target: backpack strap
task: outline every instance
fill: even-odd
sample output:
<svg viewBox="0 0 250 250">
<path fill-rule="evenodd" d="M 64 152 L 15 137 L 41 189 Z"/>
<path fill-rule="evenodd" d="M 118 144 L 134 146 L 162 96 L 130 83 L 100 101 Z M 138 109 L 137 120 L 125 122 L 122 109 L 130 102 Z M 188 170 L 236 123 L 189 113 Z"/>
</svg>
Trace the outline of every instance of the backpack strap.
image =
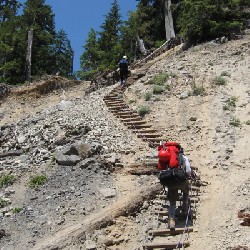
<svg viewBox="0 0 250 250">
<path fill-rule="evenodd" d="M 183 154 L 184 153 L 180 152 L 179 151 L 178 158 L 179 165 L 184 172 L 185 174 L 186 172 L 185 157 L 184 159 Z"/>
</svg>

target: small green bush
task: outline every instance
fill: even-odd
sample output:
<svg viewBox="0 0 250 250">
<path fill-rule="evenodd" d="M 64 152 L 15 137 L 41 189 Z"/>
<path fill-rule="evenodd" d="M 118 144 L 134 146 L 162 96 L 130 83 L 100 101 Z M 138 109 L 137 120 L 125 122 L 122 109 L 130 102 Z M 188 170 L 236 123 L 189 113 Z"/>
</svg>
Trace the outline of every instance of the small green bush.
<svg viewBox="0 0 250 250">
<path fill-rule="evenodd" d="M 167 73 L 163 73 L 156 75 L 155 75 L 151 80 L 150 79 L 148 83 L 151 84 L 160 85 L 164 85 L 167 80 L 168 80 L 170 75 Z"/>
<path fill-rule="evenodd" d="M 149 101 L 152 97 L 152 92 L 146 92 L 145 95 L 145 101 Z"/>
<path fill-rule="evenodd" d="M 130 101 L 129 99 L 129 104 L 131 104 L 137 102 L 133 99 L 131 99 Z"/>
<path fill-rule="evenodd" d="M 39 186 L 44 185 L 47 181 L 47 176 L 45 175 L 39 175 L 35 176 L 31 176 L 29 181 L 28 183 L 29 187 L 34 188 L 38 187 Z"/>
<path fill-rule="evenodd" d="M 150 110 L 149 106 L 143 105 L 145 106 L 140 106 L 138 112 L 139 115 L 143 117 L 144 116 L 146 116 L 144 115 L 150 112 Z"/>
<path fill-rule="evenodd" d="M 228 105 L 224 105 L 223 108 L 224 111 L 230 110 L 230 107 Z"/>
<path fill-rule="evenodd" d="M 246 123 L 246 125 L 250 125 L 250 120 L 247 120 Z"/>
<path fill-rule="evenodd" d="M 155 97 L 154 100 L 155 101 L 159 101 L 162 100 L 158 97 Z"/>
<path fill-rule="evenodd" d="M 232 75 L 228 72 L 226 71 L 222 71 L 224 72 L 221 72 L 221 76 L 225 76 L 230 77 Z"/>
<path fill-rule="evenodd" d="M 164 92 L 164 88 L 161 86 L 155 85 L 153 89 L 153 94 L 160 94 Z"/>
<path fill-rule="evenodd" d="M 194 86 L 196 87 L 193 88 L 192 95 L 196 96 L 205 94 L 205 88 L 203 86 L 199 87 Z"/>
<path fill-rule="evenodd" d="M 213 83 L 216 85 L 226 85 L 226 79 L 222 76 L 218 76 L 213 79 Z"/>
<path fill-rule="evenodd" d="M 4 174 L 0 176 L 0 187 L 7 186 L 11 185 L 15 182 L 16 178 L 14 175 L 6 175 Z"/>
<path fill-rule="evenodd" d="M 237 97 L 233 96 L 227 99 L 229 100 L 226 101 L 228 105 L 228 106 L 232 107 L 236 107 L 236 103 L 238 99 Z"/>
<path fill-rule="evenodd" d="M 165 84 L 167 85 L 164 85 L 165 90 L 170 91 L 171 89 L 170 85 L 169 84 Z"/>
<path fill-rule="evenodd" d="M 236 127 L 242 126 L 241 125 L 241 123 L 239 119 L 237 118 L 233 118 L 229 123 L 229 125 Z"/>
<path fill-rule="evenodd" d="M 3 208 L 9 205 L 10 203 L 10 202 L 4 199 L 0 198 L 0 208 Z"/>
<path fill-rule="evenodd" d="M 16 207 L 17 208 L 13 208 L 12 211 L 14 214 L 18 213 L 22 211 L 22 208 Z"/>
</svg>

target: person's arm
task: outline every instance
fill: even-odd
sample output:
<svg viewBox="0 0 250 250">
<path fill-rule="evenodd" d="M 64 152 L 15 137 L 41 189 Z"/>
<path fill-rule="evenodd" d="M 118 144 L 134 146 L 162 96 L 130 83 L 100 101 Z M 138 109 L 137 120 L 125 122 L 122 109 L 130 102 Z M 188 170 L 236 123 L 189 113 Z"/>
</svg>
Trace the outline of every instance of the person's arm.
<svg viewBox="0 0 250 250">
<path fill-rule="evenodd" d="M 191 167 L 190 162 L 187 156 L 183 155 L 183 156 L 185 160 L 186 174 L 187 172 L 188 176 L 191 176 Z"/>
</svg>

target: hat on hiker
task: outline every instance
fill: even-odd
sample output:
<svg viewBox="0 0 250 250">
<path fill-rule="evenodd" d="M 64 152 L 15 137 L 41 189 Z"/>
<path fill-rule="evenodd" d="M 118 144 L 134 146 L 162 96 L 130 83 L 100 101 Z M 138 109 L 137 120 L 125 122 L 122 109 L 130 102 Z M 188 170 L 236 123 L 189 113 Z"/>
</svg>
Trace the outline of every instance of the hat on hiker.
<svg viewBox="0 0 250 250">
<path fill-rule="evenodd" d="M 127 56 L 123 56 L 123 59 L 127 59 Z"/>
</svg>

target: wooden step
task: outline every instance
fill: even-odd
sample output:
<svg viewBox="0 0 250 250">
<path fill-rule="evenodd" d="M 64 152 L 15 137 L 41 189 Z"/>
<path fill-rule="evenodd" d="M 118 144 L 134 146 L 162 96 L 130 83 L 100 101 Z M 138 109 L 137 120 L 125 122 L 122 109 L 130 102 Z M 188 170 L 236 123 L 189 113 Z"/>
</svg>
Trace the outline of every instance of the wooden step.
<svg viewBox="0 0 250 250">
<path fill-rule="evenodd" d="M 140 117 L 132 117 L 130 118 L 124 118 L 119 120 L 122 122 L 127 122 L 132 121 L 137 122 L 138 121 L 142 121 L 142 118 Z"/>
<path fill-rule="evenodd" d="M 150 128 L 153 126 L 149 124 L 144 124 L 142 125 L 138 124 L 140 125 L 133 124 L 135 125 L 129 125 L 128 128 L 135 129 L 136 128 L 140 129 L 145 128 L 143 129 Z"/>
<path fill-rule="evenodd" d="M 123 108 L 119 109 L 110 109 L 110 113 L 111 112 L 115 114 L 121 113 L 126 112 L 124 113 L 129 112 L 130 112 L 132 111 L 128 108 Z"/>
<path fill-rule="evenodd" d="M 157 130 L 153 129 L 134 129 L 133 132 L 135 133 L 139 133 L 143 134 L 148 133 L 152 133 L 159 132 Z"/>
<path fill-rule="evenodd" d="M 122 103 L 118 103 L 106 104 L 106 105 L 110 107 L 114 107 L 127 106 L 123 101 Z"/>
<path fill-rule="evenodd" d="M 125 114 L 117 115 L 117 114 L 115 115 L 119 118 L 125 118 L 123 119 L 130 118 L 141 118 L 138 114 L 134 113 L 135 114 L 131 114 L 125 115 L 127 114 L 123 115 Z"/>
<path fill-rule="evenodd" d="M 156 210 L 152 212 L 156 215 L 164 216 L 168 217 L 168 210 L 166 209 L 164 210 Z M 180 213 L 175 212 L 177 213 L 175 213 L 176 218 L 180 219 L 178 220 L 184 220 L 182 219 L 187 217 L 187 215 L 184 215 Z M 196 216 L 196 213 L 193 211 L 192 211 L 189 216 L 189 218 L 194 218 L 195 220 Z"/>
<path fill-rule="evenodd" d="M 144 120 L 140 121 L 133 121 L 131 122 L 127 121 L 129 122 L 124 122 L 125 125 L 133 126 L 138 125 L 145 125 L 146 123 L 146 121 L 142 121 Z"/>
<path fill-rule="evenodd" d="M 144 140 L 152 142 L 159 142 L 160 144 L 160 141 L 166 141 L 166 139 L 164 138 L 144 138 L 146 139 L 142 139 Z"/>
<path fill-rule="evenodd" d="M 181 228 L 175 228 L 175 230 L 166 229 L 158 230 L 153 230 L 149 231 L 149 234 L 156 236 L 169 235 L 169 234 L 171 235 L 182 234 L 184 231 L 189 232 L 193 232 L 193 228 L 191 227 L 187 228 L 189 229 Z"/>
<path fill-rule="evenodd" d="M 107 96 L 106 96 L 102 99 L 105 101 L 113 101 L 118 100 L 116 101 L 120 100 L 121 102 L 122 98 L 118 98 L 117 96 L 111 96 L 113 97 Z"/>
<path fill-rule="evenodd" d="M 191 197 L 190 199 L 191 203 L 198 202 L 199 202 L 199 198 L 197 197 Z M 167 198 L 166 195 L 158 195 L 157 198 L 163 200 Z M 177 201 L 181 201 L 183 200 L 178 198 Z"/>
<path fill-rule="evenodd" d="M 148 250 L 157 248 L 172 249 L 170 250 L 175 249 L 176 249 L 176 248 L 178 244 L 179 243 L 173 242 L 174 243 L 165 242 L 157 243 L 159 242 L 153 243 L 153 242 L 151 243 L 147 243 L 143 245 L 143 249 L 147 249 Z M 184 246 L 185 247 L 191 246 L 190 245 L 190 243 L 186 241 L 182 243 L 181 243 L 180 247 Z"/>
<path fill-rule="evenodd" d="M 139 133 L 138 132 L 137 137 L 142 138 L 157 138 L 161 136 L 162 135 L 156 134 L 149 134 L 145 133 L 147 134 L 143 133 L 145 134 Z"/>
<path fill-rule="evenodd" d="M 115 116 L 116 114 L 116 116 L 125 115 L 139 115 L 137 113 L 129 109 L 129 110 L 122 112 L 116 112 Z"/>
<path fill-rule="evenodd" d="M 108 108 L 113 111 L 115 111 L 123 109 L 127 109 L 128 107 L 125 105 L 121 106 L 115 106 L 117 107 L 109 106 Z"/>
<path fill-rule="evenodd" d="M 119 100 L 115 101 L 106 100 L 106 102 L 105 100 L 106 105 L 121 104 L 126 104 L 124 102 Z"/>
</svg>

